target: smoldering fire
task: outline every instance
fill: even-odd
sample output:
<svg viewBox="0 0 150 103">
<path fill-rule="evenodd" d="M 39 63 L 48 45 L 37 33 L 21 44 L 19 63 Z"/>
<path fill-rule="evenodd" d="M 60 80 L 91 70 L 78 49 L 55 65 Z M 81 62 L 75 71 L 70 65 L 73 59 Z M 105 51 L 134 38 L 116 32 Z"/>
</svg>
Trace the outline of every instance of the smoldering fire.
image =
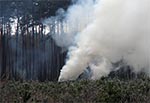
<svg viewBox="0 0 150 103">
<path fill-rule="evenodd" d="M 75 4 L 68 9 L 66 13 L 63 13 L 63 16 L 65 16 L 64 22 L 68 25 L 69 29 L 65 32 L 60 35 L 54 37 L 54 38 L 59 46 L 66 47 L 68 50 L 68 57 L 66 63 L 61 70 L 60 76 L 58 81 L 75 80 L 87 67 L 91 68 L 92 75 L 90 79 L 98 79 L 102 76 L 108 75 L 113 69 L 112 63 L 118 62 L 123 59 L 127 64 L 134 68 L 133 71 L 136 73 L 141 71 L 147 73 L 147 75 L 150 75 L 150 46 L 149 48 L 150 42 L 150 28 L 149 30 L 150 24 L 150 11 L 149 13 L 150 5 L 150 0 L 77 0 L 76 4 Z M 50 22 L 51 18 L 46 20 L 46 22 Z"/>
</svg>

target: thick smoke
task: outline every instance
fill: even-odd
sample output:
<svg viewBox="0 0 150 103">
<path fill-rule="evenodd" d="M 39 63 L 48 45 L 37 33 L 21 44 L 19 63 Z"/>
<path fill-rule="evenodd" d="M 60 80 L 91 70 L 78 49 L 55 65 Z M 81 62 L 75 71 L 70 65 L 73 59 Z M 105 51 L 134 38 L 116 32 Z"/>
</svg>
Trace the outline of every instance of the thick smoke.
<svg viewBox="0 0 150 103">
<path fill-rule="evenodd" d="M 69 57 L 66 63 L 62 69 L 60 74 L 59 81 L 69 80 L 73 80 L 77 78 L 87 67 L 91 67 L 93 75 L 90 79 L 97 79 L 105 75 L 109 74 L 112 69 L 111 63 L 117 62 L 123 59 L 127 64 L 133 67 L 135 72 L 145 71 L 150 76 L 150 46 L 149 48 L 150 42 L 150 11 L 149 13 L 150 7 L 150 0 L 100 0 L 96 1 L 96 4 L 89 2 L 91 0 L 84 0 L 84 6 L 82 2 L 78 2 L 81 7 L 80 10 L 72 6 L 67 15 L 67 18 L 74 27 L 80 27 L 76 24 L 79 24 L 85 21 L 87 24 L 85 17 L 84 12 L 87 12 L 86 6 L 89 7 L 89 3 L 91 3 L 91 8 L 95 9 L 88 12 L 91 12 L 93 21 L 88 22 L 88 26 L 84 26 L 76 36 L 73 36 L 75 39 L 75 45 L 71 46 L 68 53 Z M 79 20 L 75 21 L 74 17 L 79 17 Z M 69 39 L 72 39 L 72 36 L 65 36 Z M 82 11 L 81 15 L 77 14 Z"/>
</svg>

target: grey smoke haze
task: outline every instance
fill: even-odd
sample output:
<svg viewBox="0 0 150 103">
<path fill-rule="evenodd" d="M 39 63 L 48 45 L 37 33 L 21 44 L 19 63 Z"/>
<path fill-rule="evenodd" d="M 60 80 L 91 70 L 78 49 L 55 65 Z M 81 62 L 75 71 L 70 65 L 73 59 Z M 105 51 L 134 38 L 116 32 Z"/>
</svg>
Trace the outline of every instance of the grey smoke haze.
<svg viewBox="0 0 150 103">
<path fill-rule="evenodd" d="M 66 64 L 62 69 L 60 74 L 59 81 L 71 80 L 75 80 L 87 67 L 91 68 L 93 74 L 91 79 L 98 79 L 102 76 L 108 75 L 112 69 L 112 64 L 119 61 L 123 59 L 127 64 L 133 67 L 135 72 L 143 71 L 149 75 L 150 75 L 150 29 L 150 1 L 148 0 L 97 0 L 94 4 L 93 0 L 78 0 L 77 4 L 74 5 L 68 9 L 67 14 L 65 14 L 65 20 L 69 26 L 69 30 L 65 33 L 60 35 L 63 40 L 59 41 L 58 37 L 55 38 L 57 43 L 64 41 L 61 46 L 65 46 L 66 43 L 69 48 L 68 57 Z"/>
<path fill-rule="evenodd" d="M 54 25 L 55 24 L 59 24 L 58 21 L 60 21 L 60 25 L 55 25 L 57 30 L 57 27 L 60 28 L 61 32 L 55 33 L 55 35 L 52 35 L 53 39 L 54 39 L 58 46 L 65 48 L 68 48 L 73 45 L 76 45 L 75 37 L 76 37 L 79 32 L 80 32 L 87 27 L 89 23 L 93 21 L 94 6 L 95 2 L 92 0 L 73 0 L 73 2 L 77 2 L 74 5 L 70 6 L 66 12 L 61 8 L 56 12 L 57 16 L 51 17 L 45 20 L 44 21 L 43 23 L 48 26 Z M 53 34 L 52 31 L 54 30 L 50 30 L 51 33 L 49 34 Z"/>
</svg>

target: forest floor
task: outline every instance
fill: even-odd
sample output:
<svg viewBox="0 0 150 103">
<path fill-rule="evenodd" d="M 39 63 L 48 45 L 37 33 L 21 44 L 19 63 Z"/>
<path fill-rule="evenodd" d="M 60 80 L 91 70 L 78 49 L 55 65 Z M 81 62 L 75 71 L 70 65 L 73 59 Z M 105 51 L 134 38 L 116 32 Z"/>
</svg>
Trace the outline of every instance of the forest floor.
<svg viewBox="0 0 150 103">
<path fill-rule="evenodd" d="M 0 103 L 150 103 L 150 78 L 126 80 L 125 80 L 102 78 L 102 79 L 94 81 L 86 80 L 75 81 L 65 82 L 37 82 L 33 81 L 23 82 L 14 81 L 0 82 Z"/>
</svg>

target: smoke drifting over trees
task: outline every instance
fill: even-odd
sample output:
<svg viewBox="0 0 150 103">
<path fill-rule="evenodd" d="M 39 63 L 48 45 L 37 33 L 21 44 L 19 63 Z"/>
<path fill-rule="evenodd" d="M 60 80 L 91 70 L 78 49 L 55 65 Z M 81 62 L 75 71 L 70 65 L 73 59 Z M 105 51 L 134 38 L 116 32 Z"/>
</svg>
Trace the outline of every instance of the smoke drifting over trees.
<svg viewBox="0 0 150 103">
<path fill-rule="evenodd" d="M 59 75 L 59 71 L 60 69 L 64 64 L 65 52 L 62 52 L 62 49 L 56 45 L 55 41 L 52 39 L 52 35 L 54 35 L 58 32 L 63 32 L 63 29 L 57 29 L 58 25 L 62 22 L 59 20 L 55 21 L 50 24 L 50 27 L 51 31 L 42 23 L 43 19 L 44 19 L 51 16 L 55 16 L 57 9 L 61 8 L 61 7 L 65 10 L 71 4 L 70 0 L 64 0 L 66 1 L 58 0 L 0 0 L 0 79 L 27 80 L 38 80 L 42 81 L 47 80 L 52 80 L 56 81 Z"/>
<path fill-rule="evenodd" d="M 150 43 L 149 38 L 150 40 L 150 34 L 149 36 L 150 31 L 149 26 L 150 28 L 150 15 L 149 11 L 150 7 L 150 1 L 148 0 L 96 0 L 95 3 L 90 2 L 92 0 L 79 0 L 76 8 L 72 7 L 71 12 L 75 12 L 76 10 L 80 9 L 85 12 L 90 13 L 93 18 L 92 21 L 74 36 L 75 40 L 74 45 L 70 46 L 69 52 L 68 54 L 69 56 L 65 66 L 62 68 L 61 73 L 59 79 L 60 81 L 69 80 L 73 80 L 77 78 L 88 66 L 92 69 L 93 73 L 93 77 L 90 79 L 96 79 L 101 77 L 107 75 L 114 69 L 112 63 L 116 63 L 122 60 L 128 65 L 130 66 L 135 73 L 144 72 L 148 75 L 150 75 L 150 49 L 149 47 Z M 67 19 L 72 20 L 73 15 L 80 17 L 80 21 L 76 21 L 76 25 L 82 23 L 81 20 L 86 21 L 85 13 L 81 14 L 77 12 L 77 14 L 73 13 L 71 14 L 67 14 Z M 82 6 L 83 1 L 85 6 L 86 4 L 93 13 L 92 13 Z M 93 6 L 89 6 L 89 2 L 92 5 Z"/>
<path fill-rule="evenodd" d="M 74 80 L 78 78 L 99 79 L 100 77 L 109 75 L 111 77 L 116 76 L 115 71 L 123 75 L 128 71 L 131 75 L 127 77 L 134 77 L 134 73 L 143 72 L 149 74 L 150 55 L 149 43 L 150 45 L 149 38 L 150 14 L 148 11 L 150 8 L 150 2 L 147 0 L 140 1 L 140 0 L 101 0 L 0 0 L 0 79 L 31 80 L 38 80 L 42 81 L 47 80 L 52 80 L 57 81 L 59 76 L 59 81 L 70 80 Z"/>
</svg>

